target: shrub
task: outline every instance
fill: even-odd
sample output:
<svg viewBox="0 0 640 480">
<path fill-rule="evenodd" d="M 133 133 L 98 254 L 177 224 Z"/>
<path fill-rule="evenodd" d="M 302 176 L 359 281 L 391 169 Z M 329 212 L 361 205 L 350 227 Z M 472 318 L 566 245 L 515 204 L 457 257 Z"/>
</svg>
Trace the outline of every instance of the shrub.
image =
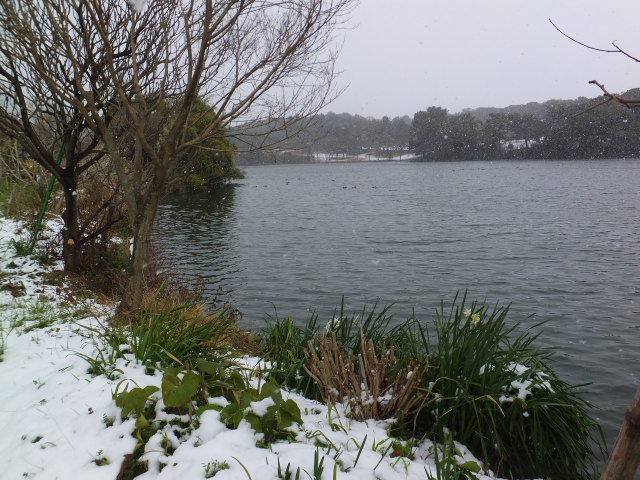
<svg viewBox="0 0 640 480">
<path fill-rule="evenodd" d="M 296 390 L 310 398 L 319 399 L 320 395 L 315 383 L 305 368 L 305 353 L 310 341 L 314 339 L 322 332 L 314 312 L 303 327 L 297 326 L 290 316 L 283 320 L 267 316 L 266 326 L 260 337 L 260 344 L 263 357 L 271 362 L 270 375 L 280 384 Z M 396 345 L 396 339 L 403 338 L 404 324 L 392 328 L 388 328 L 392 317 L 389 313 L 391 304 L 378 312 L 375 305 L 370 310 L 365 307 L 358 313 L 349 315 L 345 312 L 343 299 L 339 310 L 335 312 L 333 318 L 327 322 L 324 329 L 325 333 L 335 336 L 336 343 L 347 355 L 357 355 L 360 350 L 361 339 L 364 338 L 372 342 L 375 352 L 379 354 L 382 344 Z M 407 363 L 416 357 L 400 352 L 401 361 L 391 367 L 392 371 L 406 367 Z M 359 362 L 355 358 L 355 367 Z"/>
<path fill-rule="evenodd" d="M 590 406 L 577 389 L 560 380 L 550 366 L 551 350 L 533 347 L 538 334 L 531 333 L 540 323 L 518 334 L 519 324 L 507 327 L 505 321 L 509 308 L 489 307 L 473 303 L 467 307 L 466 295 L 459 304 L 455 301 L 447 313 L 443 303 L 436 315 L 434 326 L 435 336 L 416 322 L 417 334 L 412 338 L 421 340 L 424 352 L 429 355 L 430 365 L 422 380 L 438 398 L 429 410 L 425 409 L 417 418 L 415 435 L 427 435 L 441 442 L 447 441 L 448 432 L 459 442 L 465 445 L 499 475 L 507 477 L 530 478 L 541 476 L 556 478 L 588 478 L 595 469 L 592 444 L 602 445 L 602 432 L 588 413 Z"/>
<path fill-rule="evenodd" d="M 385 343 L 381 344 L 380 355 L 376 354 L 375 348 L 372 340 L 364 338 L 364 334 L 361 329 L 360 352 L 357 357 L 344 351 L 337 343 L 335 332 L 330 337 L 320 336 L 315 341 L 309 341 L 308 348 L 305 352 L 307 370 L 316 383 L 323 401 L 328 404 L 343 402 L 349 404 L 351 414 L 356 420 L 373 419 L 401 418 L 412 412 L 418 403 L 422 402 L 424 395 L 418 393 L 417 389 L 421 381 L 423 365 L 419 363 L 414 363 L 392 375 L 389 370 L 396 364 L 393 345 L 387 350 Z"/>
</svg>

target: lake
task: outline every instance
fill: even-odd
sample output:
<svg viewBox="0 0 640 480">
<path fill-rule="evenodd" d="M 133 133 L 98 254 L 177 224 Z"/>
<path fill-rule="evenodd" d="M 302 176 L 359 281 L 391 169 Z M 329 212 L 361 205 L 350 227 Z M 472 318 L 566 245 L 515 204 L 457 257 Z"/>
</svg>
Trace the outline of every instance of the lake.
<svg viewBox="0 0 640 480">
<path fill-rule="evenodd" d="M 157 224 L 156 245 L 175 273 L 187 280 L 201 279 L 207 294 L 231 300 L 243 314 L 243 328 L 260 328 L 266 313 L 303 322 L 314 309 L 323 322 L 331 318 L 343 295 L 349 311 L 396 302 L 393 311 L 398 319 L 405 319 L 414 309 L 418 317 L 429 321 L 441 300 L 452 301 L 457 291 L 468 290 L 468 298 L 511 306 L 509 321 L 526 324 L 546 320 L 540 344 L 558 347 L 554 362 L 563 379 L 575 384 L 591 382 L 590 395 L 611 447 L 625 410 L 640 380 L 640 161 L 612 160 L 608 161 L 522 161 L 426 163 L 343 163 L 246 167 L 246 179 L 215 194 L 176 199 L 161 208 Z"/>
</svg>

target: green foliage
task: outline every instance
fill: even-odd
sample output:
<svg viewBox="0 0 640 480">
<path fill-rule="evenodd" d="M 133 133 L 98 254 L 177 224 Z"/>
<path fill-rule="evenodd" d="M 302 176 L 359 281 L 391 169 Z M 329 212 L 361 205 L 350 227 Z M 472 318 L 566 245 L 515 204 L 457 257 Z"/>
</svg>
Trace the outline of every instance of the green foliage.
<svg viewBox="0 0 640 480">
<path fill-rule="evenodd" d="M 167 286 L 163 285 L 143 303 L 138 320 L 130 326 L 132 352 L 137 360 L 150 367 L 154 367 L 158 364 L 165 366 L 173 366 L 187 364 L 195 365 L 200 358 L 219 361 L 233 357 L 235 354 L 225 340 L 233 331 L 236 321 L 227 306 L 211 315 L 204 312 L 203 306 L 173 301 L 167 293 Z"/>
<path fill-rule="evenodd" d="M 277 440 L 290 438 L 293 433 L 287 430 L 294 422 L 302 425 L 301 413 L 298 406 L 292 399 L 284 400 L 278 385 L 270 381 L 264 384 L 260 390 L 250 388 L 231 392 L 231 403 L 222 409 L 220 413 L 221 420 L 231 427 L 237 428 L 242 420 L 246 420 L 257 433 L 263 433 L 262 443 L 267 446 Z M 253 410 L 252 403 L 268 400 L 270 401 L 265 413 L 261 414 Z"/>
<path fill-rule="evenodd" d="M 83 359 L 89 364 L 88 373 L 94 376 L 103 375 L 112 380 L 114 380 L 124 373 L 117 366 L 117 360 L 125 357 L 121 347 L 127 344 L 130 340 L 122 327 L 108 326 L 103 325 L 99 327 L 87 326 L 83 326 L 89 333 L 94 342 L 95 352 L 95 356 L 91 356 L 78 352 L 74 354 Z"/>
<path fill-rule="evenodd" d="M 296 470 L 295 476 L 294 478 L 293 473 L 291 470 L 291 466 L 289 462 L 286 467 L 284 473 L 282 470 L 279 457 L 278 459 L 277 478 L 281 480 L 300 480 L 300 475 L 301 471 L 299 466 Z"/>
<path fill-rule="evenodd" d="M 14 249 L 17 256 L 21 257 L 25 257 L 31 255 L 32 251 L 31 245 L 27 242 L 19 240 L 11 239 L 10 242 L 11 245 Z"/>
<path fill-rule="evenodd" d="M 475 461 L 469 461 L 463 462 L 460 452 L 456 448 L 453 440 L 450 439 L 442 445 L 433 445 L 429 450 L 433 453 L 436 466 L 436 477 L 429 475 L 425 468 L 429 480 L 463 480 L 476 478 L 476 474 L 481 473 L 481 467 Z"/>
<path fill-rule="evenodd" d="M 25 333 L 30 332 L 34 330 L 48 327 L 62 320 L 68 320 L 74 314 L 70 311 L 66 311 L 55 308 L 48 302 L 42 301 L 38 301 L 28 307 L 25 314 L 21 316 L 13 323 L 13 327 Z"/>
<path fill-rule="evenodd" d="M 303 328 L 296 325 L 291 317 L 280 319 L 276 317 L 266 317 L 266 326 L 260 337 L 260 343 L 262 356 L 271 362 L 270 376 L 278 383 L 292 389 L 298 390 L 306 396 L 314 397 L 316 392 L 314 383 L 304 369 L 304 352 L 309 340 L 313 339 L 318 332 L 317 318 L 314 312 Z"/>
<path fill-rule="evenodd" d="M 122 409 L 122 418 L 126 418 L 132 412 L 139 416 L 142 415 L 146 404 L 152 394 L 159 390 L 159 388 L 151 385 L 143 388 L 138 387 L 128 390 L 128 384 L 123 392 L 118 392 L 118 387 L 123 382 L 120 382 L 113 395 L 116 405 Z"/>
<path fill-rule="evenodd" d="M 583 397 L 578 387 L 573 387 L 558 378 L 552 367 L 552 351 L 534 346 L 541 324 L 534 324 L 525 329 L 518 324 L 507 325 L 508 308 L 494 307 L 473 303 L 467 304 L 466 295 L 446 310 L 443 302 L 432 324 L 425 324 L 413 317 L 391 328 L 389 308 L 364 310 L 359 315 L 345 316 L 343 306 L 326 327 L 327 333 L 335 333 L 338 345 L 357 363 L 361 328 L 365 338 L 371 339 L 377 350 L 383 344 L 395 347 L 396 361 L 392 375 L 412 362 L 426 364 L 422 379 L 423 393 L 428 392 L 418 412 L 404 415 L 394 427 L 395 433 L 430 438 L 438 442 L 450 442 L 451 438 L 465 445 L 490 468 L 502 476 L 526 478 L 542 475 L 557 478 L 587 478 L 595 469 L 593 449 L 603 446 L 601 430 L 589 414 L 590 405 Z M 315 384 L 310 380 L 300 356 L 312 338 L 321 333 L 314 315 L 305 327 L 297 326 L 292 319 L 278 320 L 269 319 L 261 340 L 264 357 L 272 362 L 271 376 L 311 397 L 316 394 Z M 465 474 L 458 466 L 456 471 Z"/>
<path fill-rule="evenodd" d="M 0 176 L 0 211 L 6 216 L 19 219 L 31 219 L 41 206 L 44 195 L 45 185 L 46 181 L 36 181 L 29 178 L 23 178 L 19 180 L 10 181 L 6 178 Z M 39 171 L 40 167 L 33 167 Z"/>
<path fill-rule="evenodd" d="M 230 468 L 229 464 L 225 461 L 211 460 L 213 461 L 203 464 L 206 479 L 212 478 L 221 471 L 226 470 Z"/>
<path fill-rule="evenodd" d="M 474 303 L 467 306 L 465 296 L 460 303 L 454 302 L 448 312 L 442 304 L 434 322 L 435 336 L 418 324 L 418 337 L 422 340 L 424 351 L 429 355 L 430 367 L 424 375 L 423 385 L 430 388 L 438 399 L 420 413 L 415 424 L 417 435 L 427 435 L 439 441 L 446 441 L 450 432 L 454 439 L 465 445 L 500 475 L 527 478 L 542 475 L 557 478 L 587 478 L 594 469 L 591 442 L 598 445 L 601 440 L 597 424 L 588 414 L 589 405 L 577 389 L 560 380 L 550 366 L 551 351 L 532 346 L 538 335 L 531 332 L 539 323 L 519 334 L 520 325 L 506 326 L 507 308 L 492 308 Z"/>
<path fill-rule="evenodd" d="M 0 362 L 3 361 L 3 357 L 6 349 L 6 338 L 9 334 L 5 332 L 2 322 L 0 322 Z"/>
<path fill-rule="evenodd" d="M 164 404 L 168 407 L 178 407 L 186 405 L 190 405 L 192 401 L 200 389 L 201 383 L 201 377 L 193 371 L 189 370 L 184 373 L 181 378 L 177 375 L 181 372 L 181 368 L 166 368 L 162 378 L 162 395 Z"/>
<path fill-rule="evenodd" d="M 224 132 L 221 128 L 212 132 L 199 144 L 191 149 L 179 168 L 183 172 L 182 181 L 173 186 L 177 192 L 204 191 L 233 179 L 245 178 L 243 172 L 236 167 L 234 163 L 236 148 L 233 144 L 224 138 Z M 192 141 L 203 133 L 206 128 L 215 123 L 215 112 L 206 104 L 204 100 L 199 98 L 194 102 L 188 122 L 186 132 L 186 141 Z"/>
<path fill-rule="evenodd" d="M 377 350 L 384 342 L 388 347 L 403 339 L 405 324 L 401 324 L 392 328 L 389 326 L 393 317 L 390 313 L 391 305 L 378 310 L 375 305 L 370 309 L 364 307 L 360 312 L 349 315 L 344 309 L 344 298 L 339 308 L 322 330 L 318 325 L 316 313 L 312 314 L 304 327 L 297 326 L 291 317 L 282 320 L 270 317 L 266 319 L 266 326 L 260 337 L 262 356 L 271 362 L 270 375 L 279 383 L 295 390 L 310 398 L 319 398 L 315 383 L 304 367 L 305 359 L 304 351 L 309 347 L 309 342 L 321 333 L 335 333 L 338 344 L 346 351 L 352 354 L 360 351 L 361 331 L 366 339 L 372 340 Z M 396 354 L 402 357 L 406 353 L 398 349 Z M 403 366 L 409 361 L 409 356 L 402 364 Z M 357 367 L 357 358 L 354 359 Z"/>
<path fill-rule="evenodd" d="M 322 480 L 322 475 L 324 471 L 324 461 L 325 457 L 320 455 L 320 451 L 317 447 L 314 456 L 313 479 L 314 480 Z"/>
</svg>

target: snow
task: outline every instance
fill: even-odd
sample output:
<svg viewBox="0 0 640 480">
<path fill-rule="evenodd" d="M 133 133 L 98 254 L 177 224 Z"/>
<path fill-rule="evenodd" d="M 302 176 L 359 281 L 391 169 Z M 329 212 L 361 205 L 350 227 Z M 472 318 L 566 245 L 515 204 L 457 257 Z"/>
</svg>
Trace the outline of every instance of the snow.
<svg viewBox="0 0 640 480">
<path fill-rule="evenodd" d="M 113 398 L 113 391 L 161 384 L 161 374 L 147 375 L 144 367 L 129 358 L 118 359 L 115 367 L 121 371 L 119 378 L 110 379 L 102 375 L 92 376 L 82 355 L 95 357 L 99 343 L 92 330 L 106 324 L 111 309 L 92 301 L 69 305 L 68 287 L 47 285 L 43 274 L 61 266 L 43 267 L 30 259 L 15 257 L 10 239 L 20 238 L 18 222 L 0 218 L 0 286 L 8 281 L 24 285 L 24 295 L 15 299 L 9 290 L 0 290 L 0 333 L 5 349 L 0 365 L 0 431 L 0 455 L 3 465 L 0 476 L 7 479 L 68 480 L 72 479 L 113 480 L 118 475 L 125 455 L 132 453 L 136 444 L 134 417 L 123 420 Z M 225 465 L 215 475 L 216 480 L 248 479 L 245 469 L 257 480 L 277 478 L 278 461 L 283 472 L 289 463 L 294 474 L 299 466 L 302 478 L 307 478 L 305 472 L 313 472 L 314 455 L 317 451 L 324 456 L 324 479 L 333 478 L 334 465 L 338 464 L 337 477 L 342 480 L 426 479 L 425 470 L 435 477 L 434 444 L 428 440 L 418 441 L 411 447 L 413 457 L 391 457 L 393 439 L 387 435 L 392 420 L 358 422 L 351 419 L 344 404 L 327 406 L 283 389 L 282 397 L 293 399 L 300 408 L 303 424 L 290 427 L 294 442 L 277 441 L 268 450 L 255 444 L 261 438 L 244 419 L 236 430 L 227 428 L 216 410 L 207 410 L 200 416 L 197 428 L 179 438 L 168 423 L 145 443 L 142 457 L 148 464 L 148 471 L 135 478 L 142 480 L 171 480 L 204 479 L 206 470 L 214 465 Z M 47 326 L 29 331 L 18 323 L 39 302 L 48 302 L 49 312 L 62 318 Z M 161 392 L 151 395 L 155 402 L 156 420 L 176 418 L 164 412 Z M 264 413 L 273 400 L 269 398 L 250 405 L 253 413 Z M 459 463 L 476 460 L 463 445 L 455 444 L 459 454 Z M 260 358 L 245 358 L 244 363 L 253 367 L 265 365 Z M 76 312 L 74 317 L 65 321 L 61 313 L 72 308 Z M 224 407 L 227 400 L 215 397 L 210 402 Z M 488 472 L 476 478 L 486 480 L 495 478 Z M 50 222 L 47 227 L 54 230 L 62 226 Z"/>
</svg>

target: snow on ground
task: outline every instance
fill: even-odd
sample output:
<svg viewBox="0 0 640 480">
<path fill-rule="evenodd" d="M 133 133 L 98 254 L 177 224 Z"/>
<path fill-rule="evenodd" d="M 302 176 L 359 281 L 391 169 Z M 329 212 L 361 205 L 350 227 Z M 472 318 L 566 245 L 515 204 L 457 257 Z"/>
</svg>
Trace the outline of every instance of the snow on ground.
<svg viewBox="0 0 640 480">
<path fill-rule="evenodd" d="M 47 285 L 42 275 L 56 267 L 43 267 L 31 259 L 16 256 L 10 240 L 18 238 L 19 223 L 0 218 L 0 347 L 4 346 L 0 369 L 0 478 L 56 480 L 91 479 L 116 479 L 125 455 L 134 452 L 135 418 L 122 419 L 111 393 L 129 382 L 130 387 L 153 385 L 160 386 L 161 374 L 145 375 L 145 368 L 130 358 L 118 360 L 119 378 L 111 380 L 102 375 L 92 376 L 87 372 L 88 364 L 80 355 L 96 356 L 96 339 L 87 327 L 98 328 L 105 322 L 109 312 L 92 301 L 76 302 L 63 286 Z M 198 428 L 178 440 L 168 424 L 145 444 L 143 457 L 150 469 L 136 479 L 186 480 L 210 478 L 221 480 L 250 478 L 256 480 L 277 478 L 278 462 L 283 473 L 289 464 L 293 476 L 299 466 L 302 479 L 313 478 L 314 454 L 324 455 L 324 479 L 332 479 L 336 462 L 336 479 L 427 479 L 436 475 L 432 442 L 424 441 L 411 446 L 412 459 L 394 454 L 387 432 L 389 421 L 352 421 L 340 405 L 331 408 L 293 393 L 283 392 L 284 398 L 292 398 L 301 409 L 303 424 L 292 426 L 295 442 L 274 442 L 269 449 L 255 446 L 260 437 L 244 419 L 236 430 L 227 428 L 216 410 L 208 410 L 201 415 Z M 455 444 L 462 456 L 458 463 L 476 460 L 463 446 Z M 155 392 L 157 419 L 165 415 L 160 392 Z M 175 449 L 170 455 L 162 443 L 165 436 Z M 316 448 L 318 439 L 325 445 L 333 444 L 337 449 Z M 244 359 L 251 366 L 258 365 L 260 359 Z M 37 317 L 48 319 L 41 324 L 30 320 Z M 255 410 L 265 409 L 268 405 L 255 405 Z M 227 401 L 220 398 L 211 400 L 223 404 Z M 494 478 L 478 474 L 481 479 Z"/>
</svg>

